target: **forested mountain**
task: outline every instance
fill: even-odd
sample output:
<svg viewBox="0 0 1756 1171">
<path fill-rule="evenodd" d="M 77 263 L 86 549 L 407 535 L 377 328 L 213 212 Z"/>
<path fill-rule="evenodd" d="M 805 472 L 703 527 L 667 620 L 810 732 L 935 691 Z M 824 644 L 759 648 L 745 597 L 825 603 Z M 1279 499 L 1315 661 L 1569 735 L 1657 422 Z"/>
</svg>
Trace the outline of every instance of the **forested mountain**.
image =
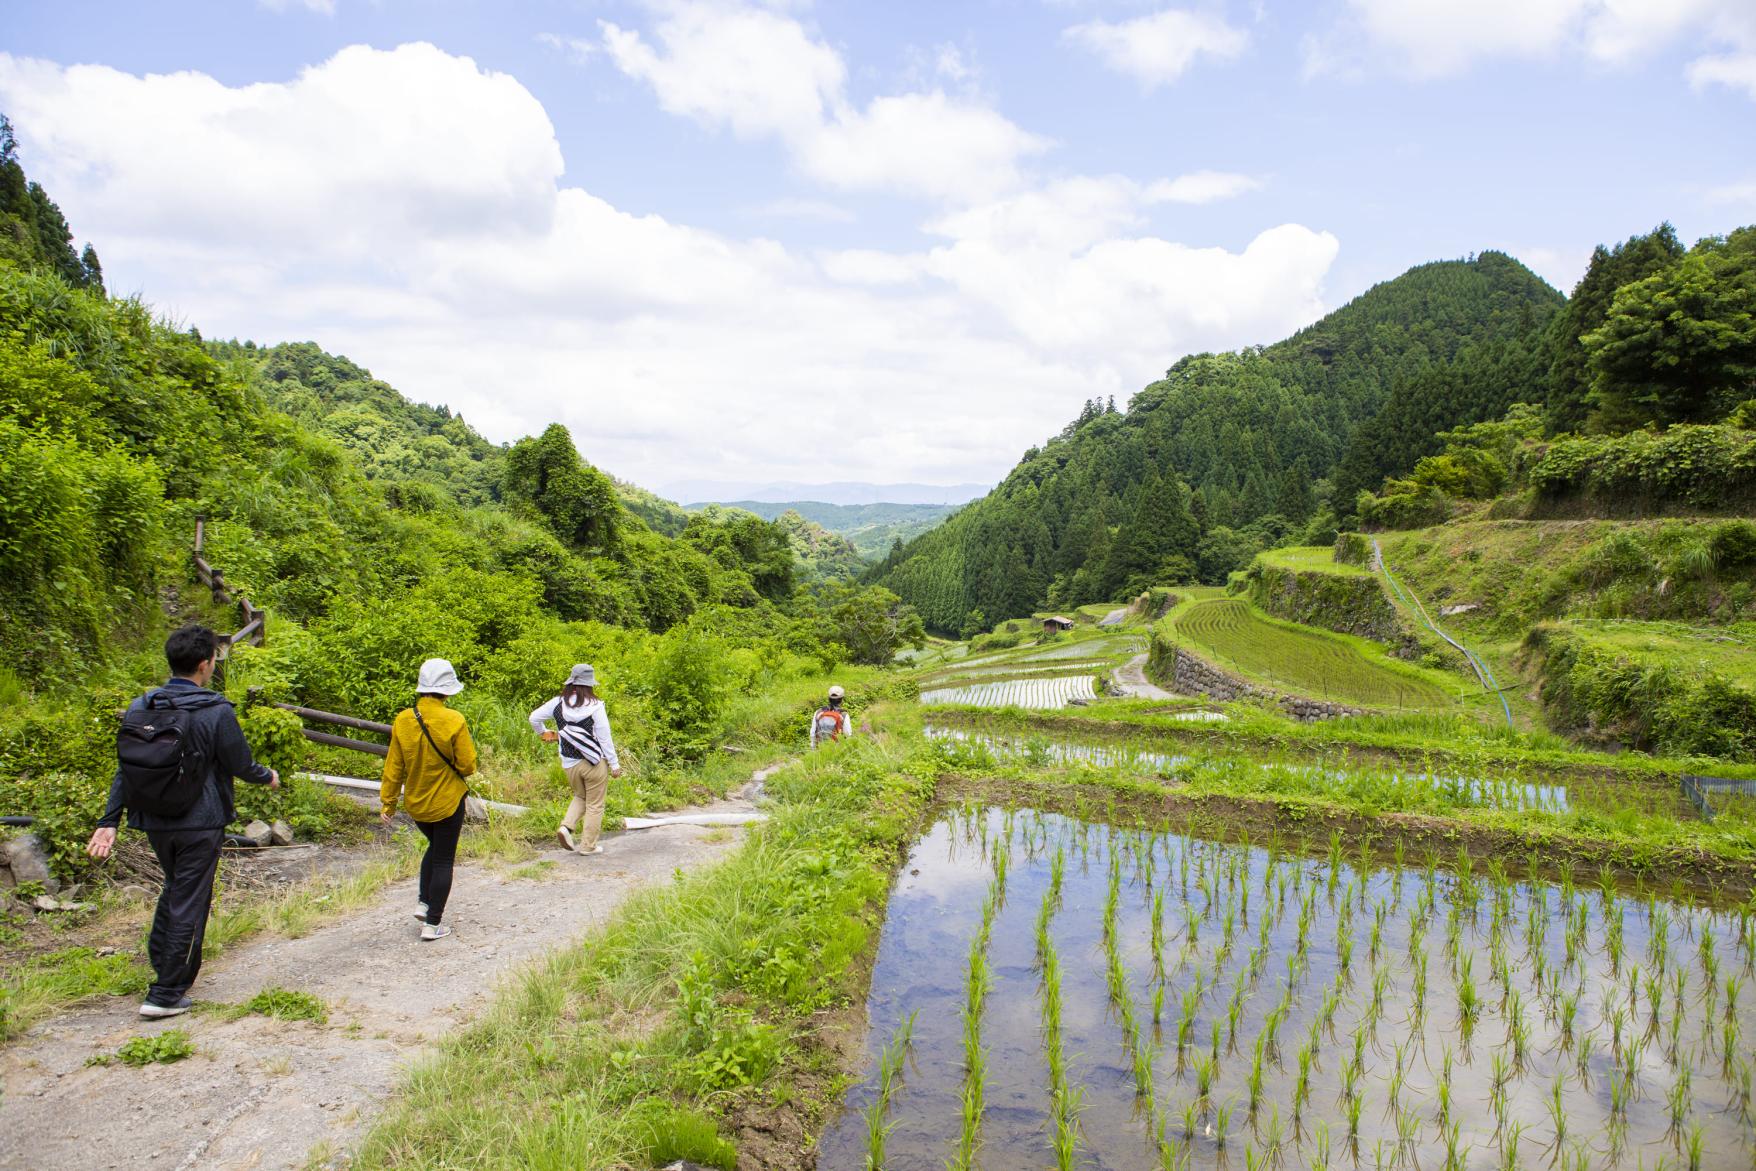
<svg viewBox="0 0 1756 1171">
<path fill-rule="evenodd" d="M 778 502 L 736 500 L 714 502 L 729 507 L 742 509 L 767 519 L 776 520 L 789 511 L 851 541 L 858 555 L 871 561 L 883 557 L 897 540 L 908 541 L 935 527 L 962 505 L 893 503 L 854 504 L 850 505 L 810 501 Z M 707 504 L 690 504 L 689 509 L 704 508 Z"/>
<path fill-rule="evenodd" d="M 1070 606 L 1119 596 L 1151 581 L 1220 580 L 1262 546 L 1308 528 L 1332 530 L 1349 499 L 1332 497 L 1331 479 L 1352 455 L 1349 475 L 1363 487 L 1411 466 L 1427 449 L 1414 435 L 1430 421 L 1446 427 L 1503 412 L 1524 373 L 1543 367 L 1535 355 L 1562 296 L 1504 253 L 1486 252 L 1469 260 L 1429 263 L 1382 284 L 1284 341 L 1265 348 L 1186 357 L 1132 399 L 1125 414 L 1094 400 L 1056 437 L 1029 452 L 999 488 L 907 546 L 895 549 L 871 575 L 917 606 L 932 628 L 956 631 L 978 610 L 988 620 L 1023 614 L 1042 604 Z M 1436 368 L 1459 361 L 1487 379 L 1421 380 Z M 1384 435 L 1353 449 L 1355 434 L 1385 411 Z"/>
</svg>

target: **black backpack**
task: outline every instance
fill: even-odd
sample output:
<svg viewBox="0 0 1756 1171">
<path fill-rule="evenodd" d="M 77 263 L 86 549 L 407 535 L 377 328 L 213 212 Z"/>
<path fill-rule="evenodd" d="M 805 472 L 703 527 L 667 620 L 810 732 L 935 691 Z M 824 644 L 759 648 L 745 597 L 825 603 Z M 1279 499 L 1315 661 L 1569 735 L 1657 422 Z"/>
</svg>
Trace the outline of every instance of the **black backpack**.
<svg viewBox="0 0 1756 1171">
<path fill-rule="evenodd" d="M 135 811 L 165 817 L 181 817 L 193 809 L 201 795 L 208 775 L 206 756 L 194 731 L 195 711 L 176 706 L 160 690 L 148 694 L 142 707 L 130 709 L 124 716 L 117 735 L 117 755 L 126 807 Z"/>
</svg>

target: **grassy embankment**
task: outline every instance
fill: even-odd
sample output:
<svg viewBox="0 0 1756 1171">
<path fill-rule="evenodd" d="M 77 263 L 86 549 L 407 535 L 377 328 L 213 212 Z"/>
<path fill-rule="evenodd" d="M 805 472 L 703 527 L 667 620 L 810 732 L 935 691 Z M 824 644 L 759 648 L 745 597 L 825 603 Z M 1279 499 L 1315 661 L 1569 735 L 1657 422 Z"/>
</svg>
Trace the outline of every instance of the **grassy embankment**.
<svg viewBox="0 0 1756 1171">
<path fill-rule="evenodd" d="M 1745 520 L 1672 520 L 1639 521 L 1467 521 L 1380 537 L 1387 563 L 1434 609 L 1443 604 L 1462 609 L 1443 622 L 1479 652 L 1525 704 L 1540 705 L 1547 725 L 1582 738 L 1680 754 L 1706 753 L 1739 760 L 1756 760 L 1756 673 L 1749 650 L 1756 613 L 1756 526 Z"/>
</svg>

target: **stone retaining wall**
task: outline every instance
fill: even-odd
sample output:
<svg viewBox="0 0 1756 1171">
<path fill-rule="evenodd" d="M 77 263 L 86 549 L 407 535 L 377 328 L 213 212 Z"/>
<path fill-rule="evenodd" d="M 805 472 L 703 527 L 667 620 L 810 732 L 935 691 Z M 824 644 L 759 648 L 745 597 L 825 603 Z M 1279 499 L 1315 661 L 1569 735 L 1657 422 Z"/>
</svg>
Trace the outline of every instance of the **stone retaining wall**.
<svg viewBox="0 0 1756 1171">
<path fill-rule="evenodd" d="M 1302 722 L 1365 714 L 1365 708 L 1290 695 L 1254 684 L 1227 672 L 1177 646 L 1154 637 L 1147 669 L 1148 677 L 1157 684 L 1179 694 L 1204 696 L 1224 702 L 1253 698 L 1266 699 L 1276 702 L 1286 714 Z"/>
</svg>

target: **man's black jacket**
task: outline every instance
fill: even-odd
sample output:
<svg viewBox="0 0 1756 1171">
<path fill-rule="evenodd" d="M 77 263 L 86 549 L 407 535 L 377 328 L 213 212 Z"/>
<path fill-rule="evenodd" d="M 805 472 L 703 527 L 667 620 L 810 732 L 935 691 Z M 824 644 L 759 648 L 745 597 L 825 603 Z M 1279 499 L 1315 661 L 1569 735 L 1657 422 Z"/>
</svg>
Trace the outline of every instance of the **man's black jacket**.
<svg viewBox="0 0 1756 1171">
<path fill-rule="evenodd" d="M 200 797 L 188 813 L 176 818 L 130 809 L 128 813 L 131 827 L 146 831 L 222 829 L 236 818 L 232 779 L 236 777 L 249 783 L 266 784 L 272 779 L 269 768 L 255 762 L 229 699 L 181 677 L 172 677 L 165 686 L 135 699 L 129 710 L 143 709 L 149 695 L 163 693 L 177 707 L 194 712 L 190 729 L 210 765 L 211 771 Z M 108 806 L 97 824 L 101 827 L 119 826 L 126 801 L 119 767 L 112 783 Z"/>
</svg>

